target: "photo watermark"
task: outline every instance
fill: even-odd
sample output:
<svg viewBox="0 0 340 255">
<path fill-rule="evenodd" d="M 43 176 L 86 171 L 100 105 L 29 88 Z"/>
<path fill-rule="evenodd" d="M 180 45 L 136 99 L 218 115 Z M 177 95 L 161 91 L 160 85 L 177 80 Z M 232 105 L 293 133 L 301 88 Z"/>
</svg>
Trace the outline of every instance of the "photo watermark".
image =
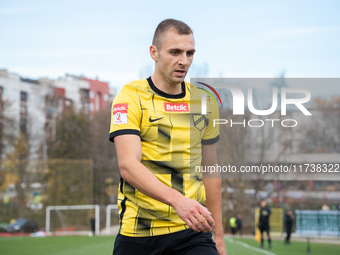
<svg viewBox="0 0 340 255">
<path fill-rule="evenodd" d="M 340 180 L 339 166 L 340 162 L 340 105 L 340 78 L 281 78 L 191 78 L 190 83 L 207 93 L 199 94 L 199 98 L 193 97 L 193 101 L 200 103 L 190 105 L 193 121 L 192 136 L 198 129 L 203 132 L 205 128 L 213 127 L 219 129 L 219 141 L 217 145 L 218 166 L 202 166 L 192 157 L 191 174 L 203 173 L 207 176 L 219 173 L 222 177 L 235 178 L 288 179 L 294 180 L 319 179 Z M 219 108 L 219 115 L 211 113 L 215 108 Z"/>
</svg>

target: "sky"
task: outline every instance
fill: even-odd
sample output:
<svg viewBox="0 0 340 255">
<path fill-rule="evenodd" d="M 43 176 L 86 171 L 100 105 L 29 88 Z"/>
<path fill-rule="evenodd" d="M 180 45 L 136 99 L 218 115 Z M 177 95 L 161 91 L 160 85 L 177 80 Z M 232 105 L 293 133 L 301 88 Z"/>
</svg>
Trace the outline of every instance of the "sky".
<svg viewBox="0 0 340 255">
<path fill-rule="evenodd" d="M 277 77 L 284 73 L 286 77 L 321 78 L 340 78 L 340 1 L 334 0 L 270 0 L 180 1 L 106 1 L 102 0 L 92 1 L 85 0 L 79 1 L 66 0 L 52 1 L 14 1 L 0 1 L 0 69 L 6 69 L 23 77 L 34 78 L 46 77 L 55 79 L 68 73 L 108 81 L 111 87 L 120 88 L 128 82 L 151 75 L 154 67 L 149 51 L 154 31 L 159 22 L 167 18 L 175 18 L 183 21 L 193 28 L 196 44 L 196 51 L 192 68 L 186 80 L 192 76 L 201 75 L 208 77 Z"/>
</svg>

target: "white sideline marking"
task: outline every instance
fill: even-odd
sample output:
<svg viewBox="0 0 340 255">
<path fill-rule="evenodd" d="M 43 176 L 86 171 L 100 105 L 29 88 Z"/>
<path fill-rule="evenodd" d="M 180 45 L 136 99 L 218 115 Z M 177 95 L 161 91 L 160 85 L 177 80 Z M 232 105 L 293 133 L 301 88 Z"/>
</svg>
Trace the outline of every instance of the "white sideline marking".
<svg viewBox="0 0 340 255">
<path fill-rule="evenodd" d="M 229 241 L 229 242 L 237 244 L 244 247 L 245 248 L 258 252 L 263 254 L 272 255 L 277 255 L 277 254 L 264 250 L 257 248 L 240 241 L 234 240 L 232 238 L 226 237 L 225 240 Z"/>
</svg>

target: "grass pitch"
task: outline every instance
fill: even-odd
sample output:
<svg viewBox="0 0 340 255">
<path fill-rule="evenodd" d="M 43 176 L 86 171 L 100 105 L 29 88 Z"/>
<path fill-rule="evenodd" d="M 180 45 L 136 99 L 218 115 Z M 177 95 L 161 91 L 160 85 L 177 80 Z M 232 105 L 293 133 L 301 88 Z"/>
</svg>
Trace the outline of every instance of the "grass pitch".
<svg viewBox="0 0 340 255">
<path fill-rule="evenodd" d="M 87 236 L 64 236 L 62 237 L 4 237 L 0 238 L 0 254 L 3 255 L 76 255 L 93 255 L 95 254 L 108 255 L 112 254 L 114 239 L 114 237 L 100 236 L 89 237 Z M 273 240 L 272 243 L 272 250 L 268 251 L 266 241 L 265 244 L 265 250 L 258 249 L 259 245 L 257 242 L 252 239 L 226 238 L 226 244 L 228 255 L 236 255 L 240 254 L 245 255 L 255 255 L 259 254 L 274 255 L 295 255 L 306 254 L 307 246 L 305 242 L 295 242 L 293 241 L 291 245 L 284 245 L 283 241 Z M 340 245 L 321 244 L 311 243 L 311 255 L 340 255 Z"/>
</svg>

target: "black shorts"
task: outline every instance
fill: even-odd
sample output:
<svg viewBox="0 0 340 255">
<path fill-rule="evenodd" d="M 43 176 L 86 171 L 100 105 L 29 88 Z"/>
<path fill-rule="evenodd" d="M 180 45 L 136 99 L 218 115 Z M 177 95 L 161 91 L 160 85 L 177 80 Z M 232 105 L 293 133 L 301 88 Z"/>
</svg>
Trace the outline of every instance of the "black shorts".
<svg viewBox="0 0 340 255">
<path fill-rule="evenodd" d="M 201 232 L 196 232 L 190 229 L 186 230 L 164 235 L 148 237 L 129 237 L 118 234 L 115 241 L 113 255 L 217 255 L 216 245 L 212 238 L 212 234 L 209 232 L 205 233 Z"/>
<path fill-rule="evenodd" d="M 262 235 L 264 233 L 262 232 L 267 232 L 268 236 L 270 232 L 270 229 L 268 224 L 261 224 L 263 225 L 259 225 L 259 229 Z"/>
</svg>

